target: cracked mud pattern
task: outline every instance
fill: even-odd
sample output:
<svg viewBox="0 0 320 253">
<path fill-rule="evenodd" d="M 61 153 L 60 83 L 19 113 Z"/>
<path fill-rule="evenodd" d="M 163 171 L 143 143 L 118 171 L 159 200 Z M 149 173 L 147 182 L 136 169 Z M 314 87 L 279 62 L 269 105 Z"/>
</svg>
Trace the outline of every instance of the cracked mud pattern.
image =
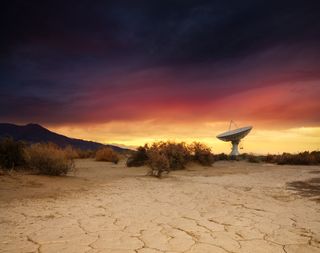
<svg viewBox="0 0 320 253">
<path fill-rule="evenodd" d="M 29 199 L 17 200 L 1 205 L 0 210 L 0 252 L 83 252 L 94 253 L 98 252 L 123 253 L 172 253 L 176 252 L 197 253 L 222 253 L 231 252 L 248 253 L 252 252 L 293 253 L 320 252 L 320 208 L 319 203 L 298 195 L 285 187 L 288 181 L 307 180 L 315 176 L 309 173 L 309 169 L 266 169 L 255 172 L 214 176 L 198 174 L 193 171 L 189 173 L 181 171 L 173 173 L 167 178 L 161 180 L 140 176 L 124 178 L 110 182 L 89 191 L 58 198 Z"/>
</svg>

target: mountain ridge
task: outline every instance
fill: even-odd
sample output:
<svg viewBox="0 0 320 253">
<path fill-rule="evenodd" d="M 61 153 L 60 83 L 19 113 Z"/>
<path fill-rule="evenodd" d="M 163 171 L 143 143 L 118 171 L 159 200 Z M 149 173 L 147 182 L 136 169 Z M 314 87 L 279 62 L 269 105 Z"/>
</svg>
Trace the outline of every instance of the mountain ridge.
<svg viewBox="0 0 320 253">
<path fill-rule="evenodd" d="M 122 152 L 130 150 L 125 148 L 119 147 L 114 145 L 104 144 L 97 142 L 89 141 L 65 136 L 61 134 L 53 132 L 46 128 L 36 123 L 31 123 L 24 125 L 18 125 L 10 123 L 0 123 L 0 138 L 9 137 L 13 138 L 15 140 L 20 141 L 24 141 L 30 143 L 47 142 L 51 142 L 56 144 L 61 147 L 64 147 L 70 145 L 76 148 L 84 150 L 95 150 L 105 146 L 111 147 L 114 150 L 118 152 Z"/>
</svg>

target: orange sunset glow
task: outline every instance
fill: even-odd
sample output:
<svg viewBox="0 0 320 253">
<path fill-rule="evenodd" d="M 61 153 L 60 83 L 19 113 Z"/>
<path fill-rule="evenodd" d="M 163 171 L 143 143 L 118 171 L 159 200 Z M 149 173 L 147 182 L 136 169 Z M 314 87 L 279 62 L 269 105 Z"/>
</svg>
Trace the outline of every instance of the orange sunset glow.
<svg viewBox="0 0 320 253">
<path fill-rule="evenodd" d="M 111 143 L 134 148 L 151 142 L 168 140 L 189 142 L 198 141 L 206 143 L 216 152 L 229 152 L 232 144 L 219 141 L 216 135 L 227 130 L 229 126 L 227 117 L 240 120 L 236 122 L 239 126 L 250 125 L 254 127 L 251 133 L 240 145 L 243 152 L 247 152 L 260 154 L 320 150 L 320 128 L 312 119 L 318 117 L 314 112 L 320 109 L 317 96 L 320 92 L 320 87 L 317 82 L 292 82 L 253 89 L 210 101 L 205 104 L 194 105 L 182 104 L 172 104 L 158 108 L 152 108 L 152 112 L 159 118 L 142 120 L 118 120 L 105 123 L 89 124 L 84 126 L 75 124 L 70 126 L 50 126 L 51 130 L 70 136 L 105 143 Z M 146 115 L 150 109 L 146 106 Z M 308 84 L 308 89 L 302 88 Z"/>
<path fill-rule="evenodd" d="M 128 122 L 114 122 L 105 124 L 80 127 L 75 126 L 59 127 L 54 127 L 50 129 L 68 136 L 74 136 L 81 139 L 92 140 L 99 142 L 120 145 L 122 144 L 127 147 L 135 148 L 135 147 L 156 141 L 166 140 L 183 141 L 190 143 L 194 141 L 199 141 L 207 144 L 217 153 L 223 152 L 228 153 L 231 148 L 231 144 L 219 141 L 215 136 L 219 133 L 227 130 L 229 122 L 219 122 L 213 123 L 207 122 L 192 124 L 160 124 L 153 121 L 143 121 L 141 122 L 129 122 L 135 125 L 128 130 Z M 241 143 L 240 147 L 242 152 L 250 152 L 258 154 L 276 153 L 281 153 L 284 151 L 294 153 L 304 151 L 319 150 L 320 136 L 320 127 L 302 127 L 300 128 L 291 128 L 279 130 L 257 129 L 254 128 L 248 137 Z"/>
</svg>

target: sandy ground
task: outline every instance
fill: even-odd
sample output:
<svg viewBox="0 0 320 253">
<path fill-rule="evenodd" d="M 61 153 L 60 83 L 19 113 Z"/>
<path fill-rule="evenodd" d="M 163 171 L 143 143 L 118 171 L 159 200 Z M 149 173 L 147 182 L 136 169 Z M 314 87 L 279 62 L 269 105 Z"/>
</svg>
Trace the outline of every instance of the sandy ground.
<svg viewBox="0 0 320 253">
<path fill-rule="evenodd" d="M 79 160 L 75 162 L 78 169 L 77 174 L 62 178 L 31 175 L 12 174 L 0 176 L 0 252 L 66 252 L 155 253 L 164 252 L 211 253 L 240 252 L 297 253 L 320 252 L 320 166 L 280 166 L 264 164 L 251 164 L 243 162 L 217 162 L 211 168 L 192 165 L 185 171 L 178 171 L 161 180 L 145 176 L 147 168 L 126 168 L 123 160 L 119 165 L 88 160 Z"/>
</svg>

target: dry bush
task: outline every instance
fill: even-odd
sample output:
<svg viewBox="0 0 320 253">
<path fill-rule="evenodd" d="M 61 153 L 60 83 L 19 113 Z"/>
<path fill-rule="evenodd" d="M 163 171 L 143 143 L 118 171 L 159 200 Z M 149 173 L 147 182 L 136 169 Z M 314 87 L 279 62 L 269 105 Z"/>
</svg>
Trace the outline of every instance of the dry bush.
<svg viewBox="0 0 320 253">
<path fill-rule="evenodd" d="M 154 173 L 158 166 L 160 171 L 170 171 L 185 168 L 185 165 L 190 161 L 195 161 L 202 165 L 209 166 L 215 161 L 232 160 L 240 161 L 243 160 L 253 163 L 257 163 L 264 162 L 281 164 L 302 165 L 315 165 L 320 164 L 320 151 L 304 152 L 296 154 L 284 153 L 281 155 L 273 155 L 269 154 L 264 156 L 244 153 L 238 156 L 231 156 L 223 153 L 214 155 L 209 147 L 201 143 L 195 142 L 190 145 L 183 143 L 178 143 L 167 141 L 169 142 L 156 142 L 150 145 L 147 144 L 143 147 L 138 148 L 138 151 L 131 155 L 126 163 L 128 167 L 134 166 L 149 165 Z"/>
<path fill-rule="evenodd" d="M 242 161 L 246 161 L 252 163 L 260 163 L 262 160 L 262 156 L 258 156 L 250 153 L 242 153 L 242 154 L 235 156 L 230 156 L 230 160 Z"/>
<path fill-rule="evenodd" d="M 210 166 L 212 165 L 214 161 L 214 157 L 212 153 L 211 148 L 204 144 L 197 142 L 193 142 L 190 146 L 191 151 L 193 155 L 193 160 L 198 163 L 204 166 Z"/>
<path fill-rule="evenodd" d="M 151 169 L 151 174 L 160 177 L 163 172 L 167 171 L 184 169 L 189 161 L 194 161 L 206 166 L 211 165 L 214 161 L 214 157 L 209 147 L 203 144 L 196 142 L 188 146 L 185 142 L 178 143 L 170 141 L 165 142 L 161 141 L 152 143 L 151 145 L 147 144 L 143 147 L 139 147 L 137 151 L 131 155 L 128 159 L 127 164 L 128 167 L 137 166 L 141 166 L 147 164 Z"/>
<path fill-rule="evenodd" d="M 230 160 L 230 156 L 224 153 L 219 153 L 221 154 L 217 154 L 213 155 L 214 161 L 225 161 Z"/>
<path fill-rule="evenodd" d="M 101 161 L 112 162 L 116 164 L 117 164 L 119 160 L 119 156 L 112 148 L 108 147 L 104 147 L 98 150 L 97 151 L 95 157 L 96 161 Z"/>
<path fill-rule="evenodd" d="M 161 178 L 163 172 L 169 172 L 170 170 L 170 163 L 168 158 L 165 154 L 160 151 L 156 149 L 153 149 L 148 151 L 148 155 L 149 159 L 148 160 L 148 164 L 150 167 L 151 168 L 150 175 Z"/>
<path fill-rule="evenodd" d="M 257 163 L 261 162 L 274 163 L 281 165 L 286 165 L 284 164 L 293 165 L 315 165 L 320 164 L 320 151 L 314 151 L 310 152 L 307 151 L 296 154 L 284 153 L 280 155 L 274 155 L 270 154 L 263 156 L 248 154 L 243 154 L 239 156 L 250 162 Z"/>
<path fill-rule="evenodd" d="M 263 161 L 269 163 L 277 163 L 276 159 L 277 161 L 277 155 L 267 154 L 267 155 L 263 157 Z"/>
<path fill-rule="evenodd" d="M 136 151 L 129 156 L 126 163 L 127 167 L 139 167 L 145 165 L 148 159 L 147 152 L 145 147 L 138 147 L 137 151 Z"/>
<path fill-rule="evenodd" d="M 0 167 L 5 170 L 13 169 L 17 167 L 20 167 L 25 165 L 24 152 L 24 145 L 22 142 L 18 141 L 14 141 L 13 139 L 9 138 L 5 138 L 0 141 Z"/>
<path fill-rule="evenodd" d="M 74 165 L 72 159 L 70 159 L 64 150 L 60 148 L 56 145 L 50 143 L 46 144 L 42 144 L 38 143 L 39 144 L 34 144 L 30 146 L 25 149 L 25 158 L 27 162 L 28 167 L 34 170 L 40 174 L 50 175 L 54 176 L 65 175 L 74 168 Z"/>
<path fill-rule="evenodd" d="M 320 164 L 320 151 L 313 151 L 309 153 L 310 152 L 308 152 L 312 158 L 313 163 L 316 164 Z"/>
<path fill-rule="evenodd" d="M 95 158 L 95 154 L 96 152 L 92 150 L 86 150 L 78 149 L 76 150 L 78 154 L 78 158 L 83 159 L 91 158 Z"/>
<path fill-rule="evenodd" d="M 96 152 L 92 150 L 84 150 L 77 148 L 75 148 L 70 145 L 69 145 L 65 147 L 64 150 L 65 151 L 67 156 L 72 159 L 79 159 L 94 158 Z"/>
<path fill-rule="evenodd" d="M 184 169 L 186 165 L 191 158 L 191 154 L 189 148 L 184 142 L 178 143 L 168 141 L 166 142 L 156 142 L 154 143 L 150 146 L 146 145 L 147 153 L 150 160 L 153 157 L 148 154 L 152 154 L 152 152 L 157 152 L 166 157 L 169 162 L 169 169 L 171 170 L 175 170 Z"/>
<path fill-rule="evenodd" d="M 186 164 L 191 158 L 190 150 L 185 143 L 177 143 L 167 141 L 169 142 L 156 142 L 150 145 L 145 145 L 144 147 L 147 157 L 147 163 L 151 169 L 151 173 L 150 174 L 154 176 L 161 177 L 162 173 L 166 171 L 167 172 L 174 170 L 184 169 Z"/>
<path fill-rule="evenodd" d="M 275 159 L 275 162 L 278 164 L 282 165 L 286 164 L 297 165 L 313 165 L 320 164 L 320 151 L 314 151 L 310 152 L 306 151 L 296 154 L 284 153 L 281 155 L 277 155 Z"/>
<path fill-rule="evenodd" d="M 65 147 L 64 150 L 65 154 L 68 159 L 74 159 L 79 158 L 79 154 L 77 149 L 74 148 L 70 145 L 69 145 Z"/>
<path fill-rule="evenodd" d="M 259 163 L 263 161 L 263 157 L 251 154 L 248 154 L 246 158 L 247 161 L 251 163 Z"/>
</svg>

